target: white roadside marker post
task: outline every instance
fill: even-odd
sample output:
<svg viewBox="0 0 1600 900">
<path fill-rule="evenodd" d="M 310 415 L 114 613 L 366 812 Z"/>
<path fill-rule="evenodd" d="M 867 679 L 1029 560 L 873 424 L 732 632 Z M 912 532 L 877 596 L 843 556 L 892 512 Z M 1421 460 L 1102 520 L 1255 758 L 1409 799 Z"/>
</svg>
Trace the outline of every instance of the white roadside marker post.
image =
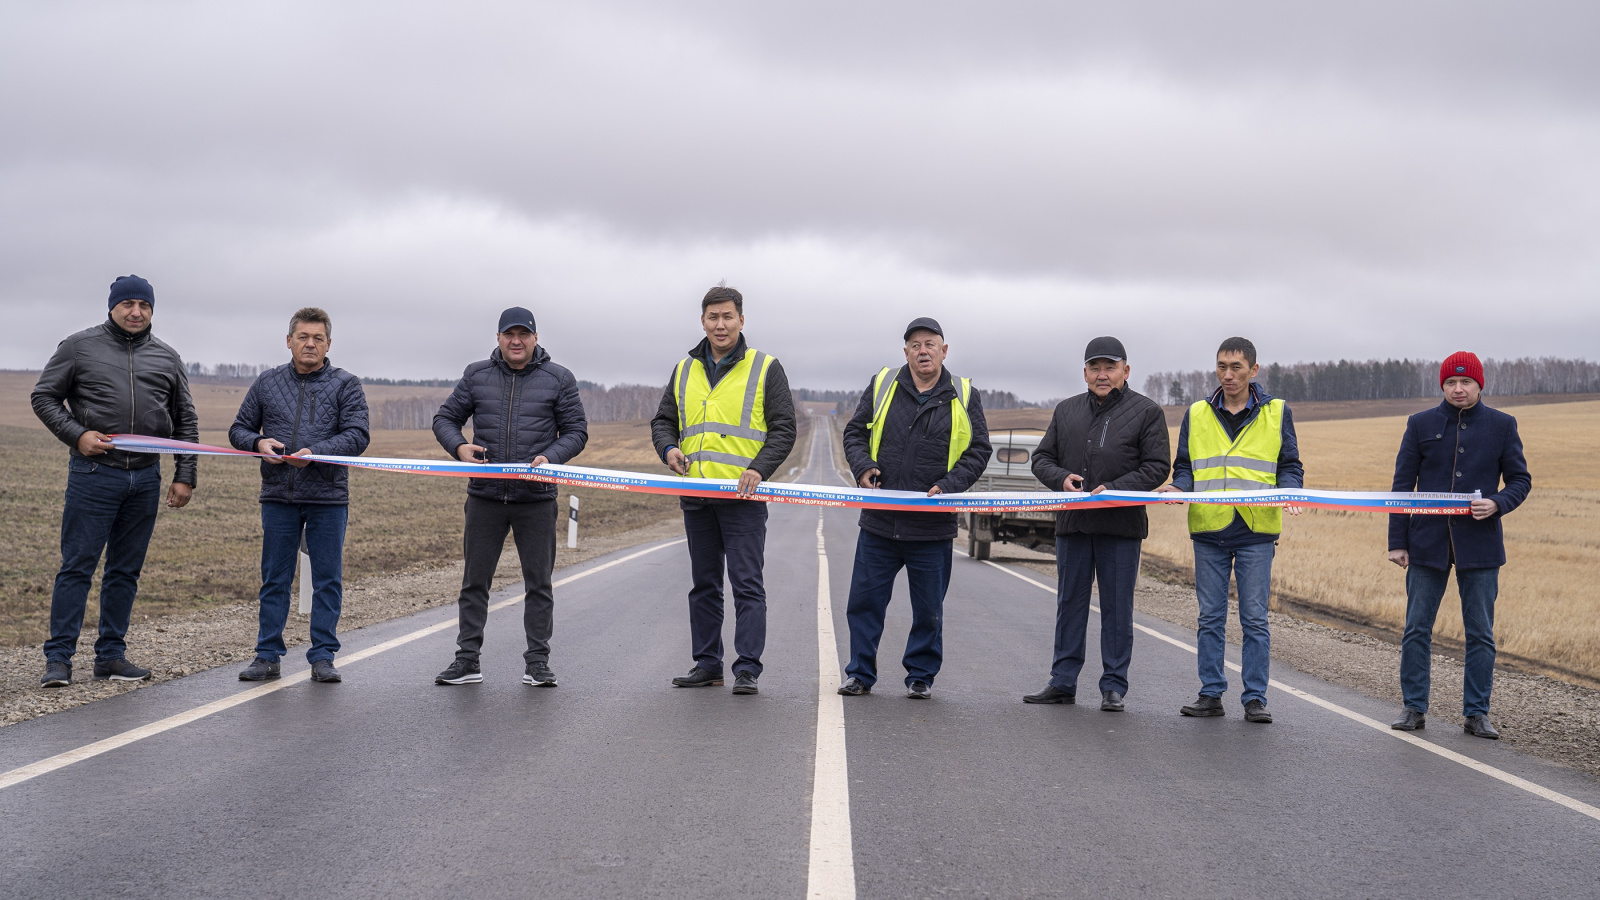
<svg viewBox="0 0 1600 900">
<path fill-rule="evenodd" d="M 305 539 L 303 534 L 298 556 L 299 580 L 299 595 L 298 612 L 303 615 L 309 615 L 312 608 L 312 585 L 311 564 Z"/>
<path fill-rule="evenodd" d="M 567 537 L 567 549 L 576 549 L 577 545 L 578 515 L 580 504 L 578 495 L 572 493 L 569 497 L 570 507 Z"/>
</svg>

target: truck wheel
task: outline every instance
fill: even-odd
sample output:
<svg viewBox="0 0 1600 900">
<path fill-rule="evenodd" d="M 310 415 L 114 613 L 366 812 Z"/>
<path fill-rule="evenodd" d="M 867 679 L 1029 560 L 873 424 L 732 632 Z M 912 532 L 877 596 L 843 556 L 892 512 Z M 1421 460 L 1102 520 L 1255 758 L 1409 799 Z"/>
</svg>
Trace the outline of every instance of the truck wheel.
<svg viewBox="0 0 1600 900">
<path fill-rule="evenodd" d="M 969 546 L 968 553 L 969 557 L 975 560 L 985 560 L 989 558 L 991 543 L 987 541 L 978 541 L 969 531 Z"/>
</svg>

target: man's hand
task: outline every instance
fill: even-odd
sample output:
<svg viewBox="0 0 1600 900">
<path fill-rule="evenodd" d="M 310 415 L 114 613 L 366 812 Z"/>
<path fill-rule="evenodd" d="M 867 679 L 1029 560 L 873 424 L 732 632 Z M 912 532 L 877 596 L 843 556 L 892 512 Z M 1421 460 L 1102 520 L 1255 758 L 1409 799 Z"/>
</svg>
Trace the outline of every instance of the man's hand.
<svg viewBox="0 0 1600 900">
<path fill-rule="evenodd" d="M 1062 490 L 1066 492 L 1081 492 L 1084 484 L 1084 479 L 1081 475 L 1075 474 L 1069 474 L 1064 478 Z"/>
<path fill-rule="evenodd" d="M 1498 505 L 1494 500 L 1485 498 L 1473 500 L 1471 504 L 1471 510 L 1473 518 L 1477 520 L 1484 520 L 1498 513 Z"/>
<path fill-rule="evenodd" d="M 101 455 L 114 448 L 104 433 L 90 430 L 82 434 L 78 440 L 77 448 L 82 456 L 89 457 Z"/>
<path fill-rule="evenodd" d="M 1166 484 L 1155 489 L 1154 493 L 1183 493 L 1183 491 L 1172 484 Z M 1179 504 L 1183 501 L 1176 499 L 1165 501 L 1169 504 Z"/>
<path fill-rule="evenodd" d="M 1409 554 L 1407 550 L 1402 549 L 1398 550 L 1390 550 L 1387 555 L 1389 561 L 1405 570 L 1409 565 Z"/>
<path fill-rule="evenodd" d="M 256 452 L 269 455 L 264 460 L 273 465 L 282 464 L 282 460 L 274 457 L 281 454 L 285 447 L 281 442 L 270 438 L 264 438 L 256 443 Z"/>
<path fill-rule="evenodd" d="M 174 481 L 170 486 L 166 500 L 166 504 L 169 508 L 176 509 L 184 507 L 190 501 L 192 494 L 192 486 L 188 484 Z"/>
<path fill-rule="evenodd" d="M 536 467 L 548 464 L 549 461 L 547 457 L 543 455 L 538 455 L 532 460 L 531 465 Z"/>
<path fill-rule="evenodd" d="M 687 458 L 678 447 L 671 447 L 666 454 L 666 463 L 671 471 L 681 476 L 686 474 L 688 463 Z"/>
<path fill-rule="evenodd" d="M 747 469 L 741 474 L 736 491 L 736 496 L 742 499 L 747 499 L 753 496 L 754 491 L 761 483 L 763 479 L 759 472 L 752 469 Z"/>
<path fill-rule="evenodd" d="M 927 496 L 935 496 L 943 493 L 942 489 L 937 484 L 928 489 Z"/>
<path fill-rule="evenodd" d="M 472 443 L 466 443 L 459 446 L 456 451 L 457 459 L 463 462 L 474 462 L 481 463 L 486 460 L 479 456 L 486 456 L 486 448 Z"/>
<path fill-rule="evenodd" d="M 863 488 L 868 489 L 876 489 L 879 485 L 881 473 L 879 469 L 875 468 L 871 468 L 862 473 L 858 481 L 858 485 Z"/>
<path fill-rule="evenodd" d="M 283 458 L 283 461 L 296 468 L 304 468 L 312 463 L 310 460 L 300 458 L 311 455 L 311 451 L 306 448 L 302 448 L 291 455 Z"/>
<path fill-rule="evenodd" d="M 1091 495 L 1096 495 L 1101 493 L 1105 491 L 1106 487 L 1103 485 L 1097 487 L 1091 491 Z"/>
<path fill-rule="evenodd" d="M 1303 511 L 1303 507 L 1291 504 L 1284 506 L 1285 511 L 1291 516 L 1299 516 Z"/>
</svg>

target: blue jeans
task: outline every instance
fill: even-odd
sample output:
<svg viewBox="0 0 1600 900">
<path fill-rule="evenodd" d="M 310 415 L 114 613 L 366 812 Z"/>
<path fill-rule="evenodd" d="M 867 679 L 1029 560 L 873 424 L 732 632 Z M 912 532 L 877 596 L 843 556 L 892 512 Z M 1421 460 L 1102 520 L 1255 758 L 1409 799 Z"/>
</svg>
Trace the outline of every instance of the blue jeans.
<svg viewBox="0 0 1600 900">
<path fill-rule="evenodd" d="M 341 646 L 336 631 L 342 605 L 342 554 L 348 510 L 343 504 L 298 504 L 266 502 L 261 504 L 263 532 L 259 624 L 256 656 L 277 661 L 287 652 L 282 634 L 289 614 L 291 591 L 303 531 L 311 565 L 312 586 L 311 646 L 307 653 L 307 661 L 332 660 Z"/>
<path fill-rule="evenodd" d="M 1275 543 L 1261 543 L 1227 547 L 1196 541 L 1193 545 L 1195 561 L 1195 576 L 1199 610 L 1197 634 L 1198 668 L 1202 695 L 1220 698 L 1229 688 L 1224 666 L 1230 573 L 1236 581 L 1239 595 L 1239 616 L 1243 637 L 1241 662 L 1243 690 L 1240 702 L 1264 701 L 1269 680 L 1270 642 L 1268 619 L 1272 562 L 1275 555 Z"/>
<path fill-rule="evenodd" d="M 1075 694 L 1078 678 L 1086 657 L 1086 636 L 1092 588 L 1098 583 L 1101 614 L 1100 651 L 1103 671 L 1098 689 L 1127 694 L 1133 635 L 1133 596 L 1139 568 L 1142 543 L 1141 539 L 1108 535 L 1073 534 L 1056 537 L 1058 600 L 1055 630 L 1055 648 L 1050 685 Z"/>
<path fill-rule="evenodd" d="M 902 568 L 906 570 L 913 618 L 903 660 L 907 686 L 917 680 L 932 685 L 942 665 L 942 607 L 952 573 L 952 540 L 906 541 L 887 538 L 862 530 L 858 537 L 847 609 L 851 654 L 845 676 L 856 677 L 869 687 L 877 681 L 877 651 L 896 577 Z"/>
<path fill-rule="evenodd" d="M 699 669 L 716 674 L 723 673 L 724 568 L 733 597 L 736 621 L 734 645 L 738 656 L 732 667 L 735 676 L 744 673 L 758 678 L 764 669 L 760 658 L 764 650 L 767 610 L 763 576 L 766 529 L 768 510 L 765 502 L 744 501 L 730 504 L 705 504 L 682 510 L 691 562 L 692 587 L 688 596 L 693 662 Z"/>
<path fill-rule="evenodd" d="M 1455 570 L 1461 601 L 1466 642 L 1463 715 L 1468 716 L 1488 714 L 1496 649 L 1493 636 L 1494 603 L 1497 597 L 1499 567 Z M 1406 570 L 1407 602 L 1406 626 L 1402 640 L 1401 683 L 1405 707 L 1424 713 L 1428 711 L 1431 673 L 1431 636 L 1438 610 L 1447 585 L 1449 570 L 1436 569 L 1412 563 Z"/>
<path fill-rule="evenodd" d="M 128 470 L 73 456 L 70 460 L 61 529 L 61 564 L 53 589 L 50 622 L 51 637 L 42 648 L 47 659 L 69 662 L 75 653 L 94 572 L 104 552 L 105 565 L 100 592 L 99 635 L 95 645 L 96 662 L 125 658 L 125 640 L 142 567 L 157 518 L 161 493 L 160 465 Z"/>
</svg>

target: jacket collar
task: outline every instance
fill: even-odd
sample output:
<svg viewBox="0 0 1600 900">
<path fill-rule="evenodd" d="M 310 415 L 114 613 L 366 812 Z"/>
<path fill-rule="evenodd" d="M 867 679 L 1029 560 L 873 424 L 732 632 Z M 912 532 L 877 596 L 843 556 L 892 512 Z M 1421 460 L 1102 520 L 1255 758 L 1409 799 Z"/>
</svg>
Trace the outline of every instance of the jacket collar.
<svg viewBox="0 0 1600 900">
<path fill-rule="evenodd" d="M 1128 393 L 1126 386 L 1122 388 L 1115 388 L 1111 390 L 1103 401 L 1090 390 L 1086 389 L 1085 394 L 1090 404 L 1092 409 L 1099 410 L 1108 408 L 1120 402 Z"/>
<path fill-rule="evenodd" d="M 120 327 L 108 315 L 102 327 L 108 335 L 122 342 L 136 346 L 148 342 L 152 336 L 153 325 L 136 334 L 128 332 Z"/>
<path fill-rule="evenodd" d="M 491 353 L 490 360 L 505 373 L 516 375 L 525 375 L 540 367 L 545 362 L 551 358 L 541 343 L 540 345 L 536 345 L 529 363 L 519 370 L 512 369 L 504 360 L 498 347 Z"/>
<path fill-rule="evenodd" d="M 1465 410 L 1461 410 L 1453 406 L 1446 400 L 1442 400 L 1437 408 L 1440 412 L 1447 416 L 1470 420 L 1474 418 L 1481 409 L 1485 408 L 1485 403 L 1481 395 L 1479 401 L 1471 407 Z"/>
<path fill-rule="evenodd" d="M 1257 383 L 1253 381 L 1249 383 L 1246 410 L 1251 411 L 1273 399 L 1272 395 L 1263 390 Z M 1219 386 L 1209 397 L 1208 402 L 1216 409 L 1220 411 L 1224 410 L 1223 390 Z"/>
<path fill-rule="evenodd" d="M 942 367 L 939 378 L 933 390 L 932 397 L 936 398 L 941 396 L 948 390 L 953 396 L 954 392 L 954 380 L 947 367 Z M 921 393 L 917 388 L 907 365 L 902 365 L 896 377 L 896 382 L 909 391 L 912 398 L 917 396 Z"/>
<path fill-rule="evenodd" d="M 713 364 L 710 344 L 708 338 L 704 338 L 688 352 L 689 356 L 698 359 L 709 369 Z M 723 358 L 722 365 L 732 365 L 743 358 L 747 349 L 747 344 L 744 334 L 741 332 L 733 348 L 728 355 Z"/>
<path fill-rule="evenodd" d="M 299 380 L 308 381 L 318 380 L 326 376 L 332 369 L 331 359 L 325 358 L 322 366 L 312 372 L 303 374 L 298 371 L 292 362 L 287 365 L 288 372 L 294 377 Z"/>
</svg>

